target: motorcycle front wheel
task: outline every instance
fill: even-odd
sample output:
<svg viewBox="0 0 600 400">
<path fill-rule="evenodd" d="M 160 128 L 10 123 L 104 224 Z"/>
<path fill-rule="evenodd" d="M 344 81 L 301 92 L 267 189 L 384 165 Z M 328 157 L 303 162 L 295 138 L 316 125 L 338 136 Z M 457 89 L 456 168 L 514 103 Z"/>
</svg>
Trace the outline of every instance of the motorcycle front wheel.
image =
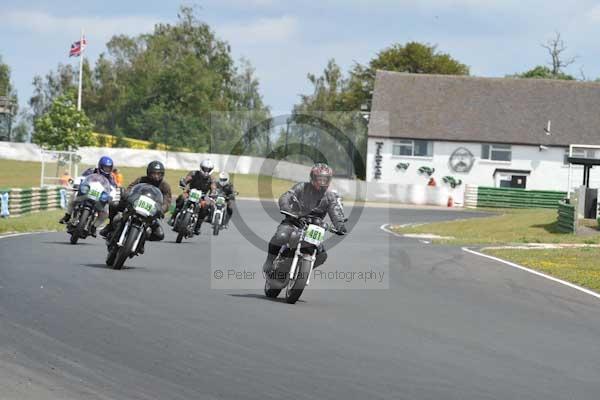
<svg viewBox="0 0 600 400">
<path fill-rule="evenodd" d="M 80 233 L 85 231 L 86 225 L 87 225 L 90 213 L 90 210 L 84 208 L 79 217 L 79 220 L 77 225 L 73 230 L 71 234 L 70 243 L 73 244 L 77 244 L 78 240 L 80 237 Z"/>
<path fill-rule="evenodd" d="M 292 280 L 291 276 L 285 293 L 286 302 L 290 304 L 295 304 L 302 294 L 308 280 L 310 271 L 310 266 L 311 262 L 308 260 L 303 258 L 298 261 L 301 264 L 297 267 L 299 268 L 296 280 Z"/>
<path fill-rule="evenodd" d="M 178 222 L 176 226 L 176 230 L 178 233 L 176 240 L 176 243 L 181 243 L 183 238 L 186 236 L 186 232 L 191 218 L 191 213 L 187 212 L 185 212 L 182 218 L 178 218 Z"/>
<path fill-rule="evenodd" d="M 120 270 L 123 266 L 125 261 L 129 256 L 135 250 L 133 247 L 139 235 L 144 234 L 140 230 L 140 228 L 135 226 L 131 226 L 127 233 L 127 237 L 122 247 L 118 248 L 118 250 L 113 264 L 112 265 L 113 269 Z"/>
</svg>

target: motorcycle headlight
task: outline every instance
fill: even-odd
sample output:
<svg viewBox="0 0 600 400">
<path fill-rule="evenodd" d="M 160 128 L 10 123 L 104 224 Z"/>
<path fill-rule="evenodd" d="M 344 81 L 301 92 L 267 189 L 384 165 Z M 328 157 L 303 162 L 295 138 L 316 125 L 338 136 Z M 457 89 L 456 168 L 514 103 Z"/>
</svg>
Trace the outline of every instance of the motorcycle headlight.
<svg viewBox="0 0 600 400">
<path fill-rule="evenodd" d="M 110 195 L 106 192 L 102 192 L 102 193 L 100 197 L 100 202 L 105 203 L 109 202 L 110 200 Z"/>
<path fill-rule="evenodd" d="M 87 184 L 83 183 L 79 186 L 79 188 L 78 190 L 80 195 L 85 195 L 89 192 L 90 188 L 91 187 Z"/>
</svg>

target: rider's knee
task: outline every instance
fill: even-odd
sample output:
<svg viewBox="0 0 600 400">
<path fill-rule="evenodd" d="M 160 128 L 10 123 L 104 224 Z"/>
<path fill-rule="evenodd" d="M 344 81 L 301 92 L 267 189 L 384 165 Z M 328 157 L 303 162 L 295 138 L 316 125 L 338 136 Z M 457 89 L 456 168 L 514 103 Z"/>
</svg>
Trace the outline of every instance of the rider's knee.
<svg viewBox="0 0 600 400">
<path fill-rule="evenodd" d="M 161 226 L 157 224 L 157 225 L 153 227 L 152 232 L 149 239 L 151 241 L 162 241 L 164 238 L 164 231 Z"/>
</svg>

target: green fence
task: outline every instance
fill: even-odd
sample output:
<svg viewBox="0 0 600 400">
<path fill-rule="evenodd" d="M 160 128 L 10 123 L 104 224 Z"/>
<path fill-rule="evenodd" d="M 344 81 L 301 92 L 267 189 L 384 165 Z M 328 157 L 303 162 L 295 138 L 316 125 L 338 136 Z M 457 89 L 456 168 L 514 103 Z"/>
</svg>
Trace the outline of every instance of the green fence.
<svg viewBox="0 0 600 400">
<path fill-rule="evenodd" d="M 558 216 L 557 227 L 560 232 L 567 233 L 575 233 L 576 229 L 576 215 L 575 208 L 573 205 L 560 202 L 558 208 Z"/>
<path fill-rule="evenodd" d="M 61 187 L 53 187 L 51 188 L 6 189 L 0 189 L 0 208 L 2 217 L 9 217 L 18 216 L 26 213 L 44 210 L 49 210 L 61 208 L 65 206 L 66 202 L 65 194 L 60 192 L 65 190 Z"/>
<path fill-rule="evenodd" d="M 477 189 L 477 207 L 514 208 L 558 208 L 559 201 L 563 200 L 566 196 L 566 192 L 516 189 L 483 187 L 479 186 Z"/>
</svg>

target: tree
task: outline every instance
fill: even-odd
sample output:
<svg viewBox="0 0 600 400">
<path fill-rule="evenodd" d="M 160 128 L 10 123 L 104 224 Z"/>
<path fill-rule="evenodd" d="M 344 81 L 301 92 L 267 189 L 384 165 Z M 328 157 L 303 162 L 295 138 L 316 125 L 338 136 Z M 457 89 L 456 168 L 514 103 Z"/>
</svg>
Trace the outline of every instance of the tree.
<svg viewBox="0 0 600 400">
<path fill-rule="evenodd" d="M 0 96 L 6 99 L 10 110 L 9 114 L 0 115 L 0 134 L 8 135 L 12 129 L 11 128 L 15 120 L 18 110 L 18 96 L 11 83 L 11 74 L 10 67 L 2 61 L 2 57 L 0 54 Z"/>
<path fill-rule="evenodd" d="M 35 129 L 33 137 L 33 142 L 43 147 L 55 150 L 75 150 L 79 147 L 93 144 L 91 128 L 91 123 L 83 111 L 78 111 L 76 107 L 75 96 L 72 94 L 58 96 L 52 103 L 49 109 L 46 113 L 35 120 Z"/>
<path fill-rule="evenodd" d="M 376 71 L 380 70 L 421 74 L 464 75 L 469 75 L 469 67 L 452 58 L 449 54 L 437 51 L 437 46 L 415 42 L 409 42 L 404 45 L 395 44 L 381 51 L 366 65 L 357 64 L 351 69 L 347 93 L 345 93 L 345 104 L 352 109 L 362 109 L 366 111 L 370 111 L 370 99 L 373 91 Z"/>
<path fill-rule="evenodd" d="M 573 57 L 566 59 L 562 58 L 562 54 L 567 48 L 564 43 L 559 32 L 555 32 L 555 37 L 549 40 L 544 44 L 540 45 L 547 50 L 551 58 L 550 64 L 552 67 L 552 75 L 557 76 L 562 73 L 562 69 L 574 63 L 577 57 Z"/>
<path fill-rule="evenodd" d="M 563 54 L 567 49 L 563 41 L 559 32 L 555 32 L 555 37 L 540 45 L 547 50 L 550 57 L 549 67 L 539 65 L 529 70 L 519 74 L 511 75 L 509 77 L 523 78 L 546 79 L 571 80 L 575 80 L 577 79 L 573 76 L 562 71 L 563 69 L 574 63 L 577 57 L 565 58 L 564 59 Z"/>
<path fill-rule="evenodd" d="M 92 122 L 96 131 L 115 134 L 121 132 L 130 137 L 153 141 L 155 145 L 165 142 L 172 148 L 187 148 L 199 151 L 208 151 L 211 135 L 211 115 L 217 112 L 250 110 L 258 116 L 268 116 L 269 112 L 260 95 L 259 84 L 249 63 L 243 61 L 238 69 L 232 58 L 229 44 L 218 38 L 208 25 L 198 19 L 193 8 L 182 6 L 178 14 L 178 20 L 173 24 L 157 24 L 151 32 L 132 37 L 121 35 L 113 36 L 107 44 L 108 52 L 98 58 L 93 66 L 85 61 L 83 67 L 83 83 L 82 106 Z M 75 75 L 70 73 L 69 66 L 59 66 L 58 71 L 49 73 L 44 79 L 37 77 L 34 81 L 35 90 L 30 102 L 35 117 L 43 114 L 56 96 L 63 94 L 75 87 Z M 240 137 L 244 126 L 237 121 L 231 120 L 223 132 L 229 137 Z"/>
<path fill-rule="evenodd" d="M 560 72 L 558 74 L 554 74 L 551 69 L 545 66 L 537 66 L 532 69 L 527 71 L 520 74 L 513 75 L 512 77 L 523 78 L 546 79 L 572 80 L 577 79 L 571 75 Z"/>
</svg>

